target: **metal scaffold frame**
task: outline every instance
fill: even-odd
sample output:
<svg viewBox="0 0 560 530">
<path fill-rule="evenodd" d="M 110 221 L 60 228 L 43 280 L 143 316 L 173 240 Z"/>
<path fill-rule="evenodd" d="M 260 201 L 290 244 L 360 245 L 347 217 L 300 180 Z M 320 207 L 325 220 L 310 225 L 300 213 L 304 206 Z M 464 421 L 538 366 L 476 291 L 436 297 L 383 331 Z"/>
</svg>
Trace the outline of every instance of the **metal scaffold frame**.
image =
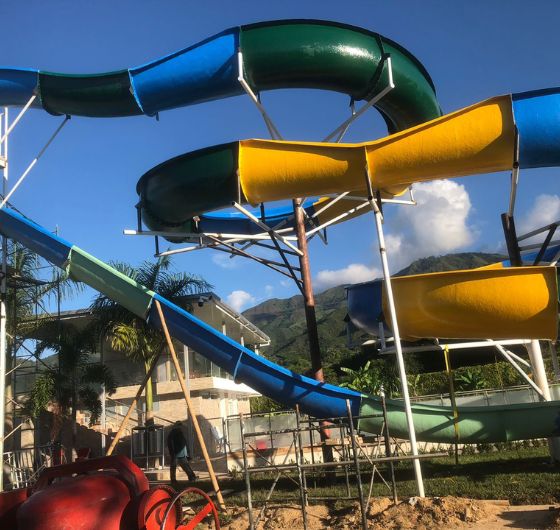
<svg viewBox="0 0 560 530">
<path fill-rule="evenodd" d="M 418 457 L 398 453 L 400 444 L 391 442 L 384 396 L 381 393 L 382 413 L 371 416 L 354 417 L 347 401 L 347 416 L 340 418 L 331 418 L 324 420 L 301 416 L 297 405 L 295 410 L 296 420 L 296 428 L 250 432 L 246 431 L 244 414 L 239 415 L 240 436 L 243 461 L 242 471 L 245 481 L 248 508 L 249 528 L 256 528 L 270 503 L 295 501 L 293 498 L 272 498 L 281 476 L 285 478 L 297 486 L 299 490 L 299 501 L 301 506 L 303 527 L 308 528 L 307 506 L 312 502 L 340 500 L 357 500 L 360 506 L 361 528 L 368 529 L 367 507 L 372 496 L 376 476 L 389 491 L 394 503 L 398 502 L 394 467 L 395 463 L 418 458 L 435 458 L 448 456 L 447 452 L 425 454 Z M 315 434 L 320 432 L 322 421 L 328 421 L 333 431 L 338 433 L 330 441 L 337 454 L 338 458 L 331 462 L 315 461 Z M 277 464 L 269 454 L 264 454 L 252 440 L 261 437 L 272 437 L 276 435 L 292 435 L 291 442 L 281 464 Z M 336 478 L 337 471 L 343 475 L 346 488 L 346 496 L 328 497 L 311 495 L 313 484 L 317 483 L 319 476 L 329 474 Z M 255 473 L 272 473 L 276 474 L 256 518 L 254 512 L 254 500 L 252 496 L 251 477 Z M 369 434 L 373 441 L 365 444 L 354 428 L 360 419 L 383 417 L 381 432 Z M 390 476 L 386 479 L 378 467 L 388 463 Z M 362 479 L 363 473 L 371 473 L 367 491 Z M 258 461 L 252 467 L 249 463 L 250 452 Z M 357 494 L 352 495 L 351 482 L 355 483 Z M 305 459 L 305 450 L 310 451 L 310 456 Z M 349 480 L 351 476 L 355 477 L 354 481 Z"/>
<path fill-rule="evenodd" d="M 11 377 L 14 382 L 17 370 L 24 366 L 25 361 L 18 364 L 15 357 L 19 348 L 23 347 L 27 352 L 27 359 L 34 357 L 36 363 L 41 360 L 22 343 L 13 349 L 13 367 L 8 373 L 7 368 L 7 357 L 12 354 L 7 349 L 7 313 L 6 300 L 8 289 L 9 274 L 8 269 L 8 241 L 7 237 L 1 237 L 1 244 L 2 257 L 0 285 L 0 456 L 3 463 L 5 441 L 17 431 L 21 425 L 6 434 L 5 430 L 6 416 L 6 378 Z M 10 124 L 8 107 L 4 107 L 0 115 L 0 168 L 2 172 L 2 199 L 0 203 L 0 209 L 8 205 L 10 199 L 27 177 L 70 119 L 70 115 L 66 115 L 36 155 L 9 190 L 9 172 L 8 149 L 10 136 L 37 98 L 34 94 L 27 102 Z M 4 491 L 4 475 L 0 471 L 0 491 Z M 18 407 L 18 402 L 12 402 L 13 407 Z M 26 282 L 25 278 L 19 280 Z M 11 338 L 16 342 L 16 337 Z"/>
</svg>

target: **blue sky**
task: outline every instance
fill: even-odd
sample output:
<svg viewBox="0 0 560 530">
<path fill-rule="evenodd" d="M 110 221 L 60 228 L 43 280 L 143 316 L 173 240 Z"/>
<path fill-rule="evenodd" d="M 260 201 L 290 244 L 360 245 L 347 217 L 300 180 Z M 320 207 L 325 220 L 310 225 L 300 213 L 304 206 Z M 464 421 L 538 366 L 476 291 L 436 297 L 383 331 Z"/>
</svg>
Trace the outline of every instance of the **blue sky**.
<svg viewBox="0 0 560 530">
<path fill-rule="evenodd" d="M 7 0 L 2 5 L 2 53 L 0 65 L 37 68 L 68 73 L 92 73 L 135 66 L 193 44 L 228 27 L 257 21 L 290 18 L 312 18 L 339 21 L 374 30 L 400 43 L 416 55 L 431 73 L 444 113 L 496 95 L 560 85 L 560 34 L 556 26 L 560 17 L 560 4 L 554 0 L 494 2 L 479 0 L 461 3 L 441 1 L 281 1 L 195 2 L 183 0 L 94 1 L 62 0 L 20 2 Z M 63 237 L 106 261 L 117 260 L 136 264 L 154 254 L 152 239 L 122 236 L 122 229 L 135 227 L 136 180 L 147 170 L 172 156 L 217 143 L 252 137 L 267 137 L 267 131 L 249 98 L 240 97 L 162 113 L 159 122 L 151 118 L 101 119 L 73 118 L 12 199 L 17 208 L 50 230 L 58 226 Z M 419 207 L 386 207 L 386 229 L 392 269 L 397 270 L 418 257 L 464 251 L 495 251 L 503 249 L 500 214 L 508 208 L 509 172 L 427 184 L 416 189 Z M 214 251 L 202 251 L 176 257 L 175 268 L 204 276 L 222 297 L 240 310 L 271 297 L 287 297 L 296 293 L 296 288 L 274 272 L 241 258 L 227 259 Z M 348 281 L 362 281 L 377 274 L 379 267 L 373 218 L 367 215 L 330 230 L 328 247 L 313 239 L 310 249 L 312 270 L 317 290 Z M 348 97 L 337 94 L 297 90 L 263 93 L 263 102 L 286 139 L 318 140 L 348 116 Z M 560 219 L 557 169 L 523 171 L 516 210 L 518 226 L 527 228 Z M 61 120 L 34 109 L 19 124 L 10 141 L 10 180 L 15 181 Z M 386 135 L 382 121 L 374 108 L 358 121 L 347 136 L 348 141 L 371 139 Z M 87 305 L 94 293 L 88 291 L 67 304 L 67 308 Z"/>
</svg>

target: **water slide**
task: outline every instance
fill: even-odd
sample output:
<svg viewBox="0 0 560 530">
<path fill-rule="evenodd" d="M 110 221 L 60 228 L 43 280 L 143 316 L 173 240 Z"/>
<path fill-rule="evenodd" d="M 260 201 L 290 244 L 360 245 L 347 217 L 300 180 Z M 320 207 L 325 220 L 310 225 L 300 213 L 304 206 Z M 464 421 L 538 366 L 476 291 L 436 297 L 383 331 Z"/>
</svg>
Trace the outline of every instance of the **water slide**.
<svg viewBox="0 0 560 530">
<path fill-rule="evenodd" d="M 399 313 L 400 332 L 405 331 L 408 339 L 413 340 L 420 338 L 441 338 L 441 329 L 446 329 L 449 335 L 448 318 L 438 305 L 449 306 L 441 299 L 453 295 L 448 284 L 444 290 L 437 289 L 441 286 L 441 278 L 454 277 L 460 281 L 456 282 L 464 287 L 477 276 L 477 281 L 487 277 L 487 271 L 512 267 L 509 259 L 499 262 L 481 267 L 472 272 L 460 271 L 435 275 L 422 275 L 392 278 L 395 300 Z M 347 286 L 347 299 L 348 315 L 355 327 L 374 336 L 380 336 L 380 324 L 384 325 L 384 336 L 391 336 L 390 323 L 386 317 L 389 313 L 383 279 L 370 281 Z M 484 310 L 490 312 L 499 311 L 505 318 L 508 313 L 512 315 L 512 321 L 504 323 L 504 330 L 511 334 L 518 322 L 524 308 L 519 308 L 519 297 L 516 302 L 513 297 L 505 302 L 512 305 L 505 312 L 503 308 L 504 300 L 493 300 L 490 292 L 480 289 L 481 295 L 478 302 L 487 297 L 491 297 Z M 435 305 L 427 311 L 431 314 L 437 314 L 447 322 L 437 322 L 440 326 L 437 337 L 417 337 L 412 329 L 419 325 L 415 317 L 427 314 L 426 307 Z M 521 255 L 523 265 L 530 270 L 536 271 L 535 267 L 537 258 L 541 264 L 556 261 L 560 250 L 560 245 L 550 245 L 541 256 L 540 251 L 528 252 Z M 535 303 L 535 294 L 540 291 L 529 288 L 531 284 L 512 282 L 511 287 L 521 288 L 515 293 L 515 297 L 524 296 L 527 302 Z M 464 338 L 481 338 L 479 330 L 473 330 L 472 336 L 467 337 L 465 328 L 455 331 Z M 463 322 L 471 322 L 466 300 L 465 306 L 459 309 L 466 311 L 460 316 Z M 550 282 L 554 282 L 552 267 L 547 267 L 551 270 L 546 274 Z M 433 319 L 428 325 L 432 328 L 437 323 Z M 484 318 L 481 318 L 480 326 L 485 327 Z M 503 339 L 511 338 L 504 332 Z M 471 303 L 477 303 L 475 299 L 471 297 Z M 514 277 L 519 273 L 512 271 Z M 422 334 L 427 334 L 424 327 Z M 527 300 L 527 292 L 531 294 Z M 457 324 L 453 321 L 452 328 Z M 544 289 L 540 294 L 545 295 Z M 468 289 L 473 294 L 473 289 Z"/>
<path fill-rule="evenodd" d="M 189 313 L 139 284 L 76 246 L 53 234 L 14 211 L 5 208 L 0 211 L 0 233 L 21 243 L 53 264 L 63 269 L 75 280 L 83 282 L 116 301 L 157 329 L 161 329 L 161 324 L 154 300 L 159 301 L 171 335 L 233 375 L 236 381 L 245 383 L 261 393 L 289 406 L 299 405 L 303 411 L 317 417 L 338 417 L 346 415 L 346 400 L 350 401 L 353 415 L 381 415 L 380 398 L 319 382 L 288 370 L 258 355 L 207 325 Z M 460 407 L 459 412 L 459 429 L 461 442 L 493 442 L 560 435 L 560 408 L 557 401 L 515 405 L 483 407 Z M 421 441 L 453 442 L 455 438 L 452 408 L 414 404 L 412 408 L 417 439 Z M 408 432 L 403 402 L 389 399 L 387 405 L 392 436 L 407 438 Z M 362 432 L 381 433 L 382 417 L 369 418 L 360 421 L 358 427 Z M 531 421 L 525 421 L 530 413 Z"/>
<path fill-rule="evenodd" d="M 162 110 L 240 94 L 237 50 L 243 51 L 243 75 L 255 92 L 277 88 L 304 87 L 328 89 L 346 93 L 353 99 L 368 99 L 384 86 L 388 52 L 391 56 L 396 87 L 376 104 L 393 135 L 380 141 L 357 144 L 327 144 L 249 140 L 211 148 L 174 158 L 146 174 L 138 184 L 144 218 L 150 228 L 179 232 L 201 226 L 193 218 L 230 227 L 239 220 L 224 212 L 211 213 L 236 201 L 254 204 L 297 196 L 317 196 L 349 190 L 364 194 L 366 174 L 375 188 L 390 196 L 402 193 L 411 182 L 508 169 L 513 165 L 513 113 L 522 138 L 523 167 L 532 167 L 531 155 L 536 149 L 535 165 L 555 165 L 553 143 L 542 131 L 543 124 L 557 129 L 559 120 L 546 123 L 547 115 L 537 115 L 532 138 L 520 124 L 531 123 L 533 110 L 550 97 L 552 106 L 557 106 L 557 92 L 499 97 L 436 120 L 440 114 L 431 80 L 419 62 L 401 47 L 375 33 L 339 24 L 309 21 L 290 21 L 252 25 L 229 30 L 196 45 L 139 68 L 97 75 L 64 75 L 32 70 L 0 69 L 0 105 L 22 106 L 35 94 L 33 105 L 51 113 L 98 117 L 153 115 Z M 159 329 L 160 323 L 153 301 L 160 300 L 171 334 L 232 374 L 234 378 L 287 405 L 299 404 L 302 410 L 317 417 L 345 416 L 347 399 L 354 414 L 367 415 L 382 412 L 378 398 L 314 381 L 261 358 L 93 257 L 14 212 L 6 209 L 0 211 L 0 232 L 24 244 L 77 279 L 108 295 Z M 498 407 L 461 407 L 458 423 L 462 442 L 498 441 L 551 436 L 559 433 L 557 402 Z M 523 318 L 534 337 L 551 338 L 556 321 L 557 284 L 548 271 L 531 269 L 516 273 L 530 279 L 538 294 Z M 450 442 L 456 440 L 451 407 L 416 406 L 412 407 L 418 440 Z M 388 407 L 392 434 L 406 439 L 408 432 L 403 403 L 389 400 Z M 381 418 L 366 418 L 358 427 L 367 432 L 380 432 Z M 507 272 L 495 272 L 490 282 L 509 293 Z M 330 199 L 320 199 L 307 205 L 312 211 Z M 288 218 L 288 213 L 276 210 L 274 219 Z M 533 422 L 523 421 L 529 412 Z"/>
<path fill-rule="evenodd" d="M 137 184 L 144 220 L 151 228 L 172 232 L 183 229 L 189 221 L 209 208 L 225 208 L 234 201 L 255 204 L 301 196 L 307 197 L 352 190 L 354 194 L 366 194 L 366 173 L 374 189 L 389 195 L 401 194 L 411 183 L 513 169 L 516 148 L 515 131 L 519 134 L 519 165 L 522 169 L 560 165 L 560 88 L 539 91 L 496 97 L 375 141 L 353 144 L 245 140 L 191 152 L 162 163 L 145 174 Z M 497 268 L 474 271 L 458 271 L 411 276 L 395 280 L 396 301 L 402 336 L 410 340 L 432 337 L 465 339 L 481 337 L 499 339 L 529 338 L 555 340 L 557 333 L 557 284 L 555 268 L 531 267 Z"/>
<path fill-rule="evenodd" d="M 369 100 L 387 85 L 387 66 L 386 57 L 390 55 L 395 88 L 374 105 L 382 115 L 390 132 L 406 129 L 441 115 L 432 80 L 422 64 L 409 52 L 398 44 L 377 33 L 353 26 L 331 22 L 311 20 L 285 20 L 247 25 L 228 29 L 199 43 L 139 67 L 98 74 L 63 74 L 32 69 L 0 68 L 0 105 L 24 106 L 34 94 L 33 106 L 53 114 L 95 117 L 153 116 L 162 111 L 243 94 L 244 90 L 238 78 L 241 73 L 248 85 L 256 94 L 272 89 L 305 88 L 328 90 L 346 94 L 354 101 Z M 255 232 L 255 225 L 236 213 L 222 212 L 200 216 L 194 231 L 250 234 Z M 352 207 L 343 200 L 321 214 L 329 199 L 316 199 L 305 202 L 307 215 L 322 224 Z M 292 208 L 277 207 L 267 210 L 262 220 L 272 226 L 293 224 Z M 209 184 L 202 192 L 207 211 L 215 209 L 214 202 L 220 199 L 220 183 L 202 178 L 199 187 Z M 171 220 L 175 231 L 185 231 L 181 218 Z M 225 151 L 220 164 L 235 163 Z M 229 181 L 224 193 L 234 193 Z M 205 178 L 210 168 L 199 168 Z M 243 55 L 240 68 L 239 51 Z"/>
</svg>

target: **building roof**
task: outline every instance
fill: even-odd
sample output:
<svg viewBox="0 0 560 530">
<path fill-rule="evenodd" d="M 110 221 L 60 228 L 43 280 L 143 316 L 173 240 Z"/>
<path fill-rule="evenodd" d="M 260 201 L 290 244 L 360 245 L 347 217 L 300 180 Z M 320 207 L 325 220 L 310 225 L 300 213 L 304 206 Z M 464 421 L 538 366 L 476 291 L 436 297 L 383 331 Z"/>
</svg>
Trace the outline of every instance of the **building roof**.
<svg viewBox="0 0 560 530">
<path fill-rule="evenodd" d="M 270 338 L 261 330 L 247 319 L 221 300 L 219 296 L 212 292 L 207 292 L 188 296 L 183 298 L 191 307 L 190 313 L 217 330 L 222 331 L 235 341 L 259 347 L 270 345 Z M 60 319 L 73 325 L 86 324 L 92 316 L 90 309 L 78 309 L 60 312 Z M 57 317 L 52 314 L 48 316 Z"/>
</svg>

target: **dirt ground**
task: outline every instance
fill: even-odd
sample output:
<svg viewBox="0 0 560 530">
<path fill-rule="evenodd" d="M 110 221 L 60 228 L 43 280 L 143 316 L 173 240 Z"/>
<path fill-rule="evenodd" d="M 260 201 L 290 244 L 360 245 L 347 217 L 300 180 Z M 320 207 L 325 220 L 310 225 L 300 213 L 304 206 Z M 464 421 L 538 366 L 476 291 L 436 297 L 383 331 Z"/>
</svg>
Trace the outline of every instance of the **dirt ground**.
<svg viewBox="0 0 560 530">
<path fill-rule="evenodd" d="M 510 506 L 507 501 L 482 501 L 453 497 L 405 499 L 394 506 L 389 498 L 372 499 L 367 512 L 368 528 L 372 530 L 409 530 L 446 529 L 497 530 L 514 529 L 560 529 L 560 506 Z M 358 505 L 352 508 L 341 510 L 333 509 L 324 504 L 317 504 L 307 507 L 307 529 L 312 530 L 353 530 L 361 528 L 361 513 Z M 299 530 L 303 528 L 301 507 L 295 505 L 270 505 L 264 510 L 263 515 L 256 526 L 257 530 L 277 529 L 282 530 Z M 245 530 L 249 527 L 247 510 L 239 508 L 230 513 L 231 521 L 221 526 L 225 530 Z M 255 520 L 259 513 L 259 508 L 253 511 Z"/>
</svg>

